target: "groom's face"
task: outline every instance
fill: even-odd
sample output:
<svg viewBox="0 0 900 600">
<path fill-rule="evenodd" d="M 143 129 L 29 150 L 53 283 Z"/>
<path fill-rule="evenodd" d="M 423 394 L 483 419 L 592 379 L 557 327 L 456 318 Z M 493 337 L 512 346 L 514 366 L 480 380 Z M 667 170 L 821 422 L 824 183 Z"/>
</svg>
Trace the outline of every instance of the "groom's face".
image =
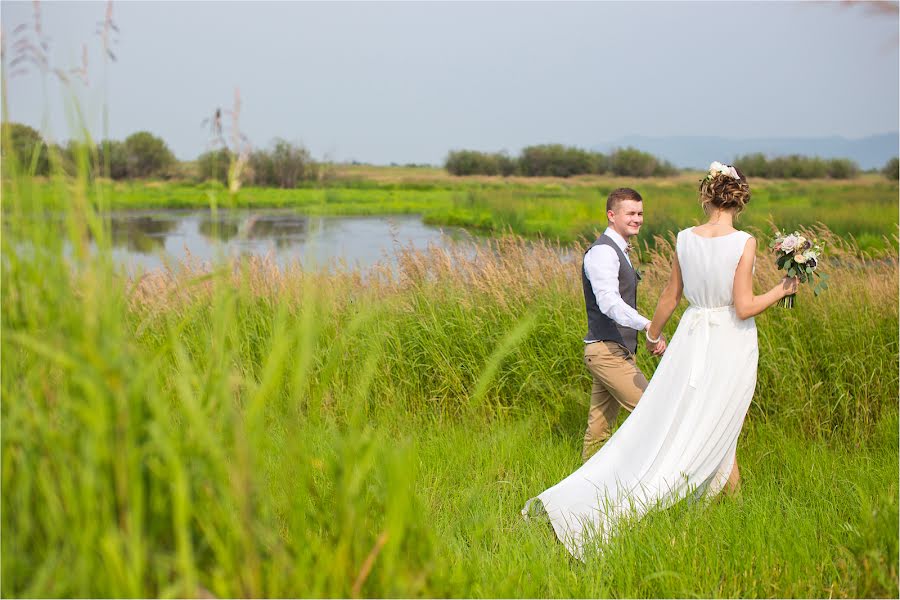
<svg viewBox="0 0 900 600">
<path fill-rule="evenodd" d="M 643 222 L 643 205 L 641 201 L 629 200 L 622 200 L 616 205 L 615 209 L 607 212 L 608 219 L 611 227 L 626 239 L 631 236 L 637 235 Z"/>
</svg>

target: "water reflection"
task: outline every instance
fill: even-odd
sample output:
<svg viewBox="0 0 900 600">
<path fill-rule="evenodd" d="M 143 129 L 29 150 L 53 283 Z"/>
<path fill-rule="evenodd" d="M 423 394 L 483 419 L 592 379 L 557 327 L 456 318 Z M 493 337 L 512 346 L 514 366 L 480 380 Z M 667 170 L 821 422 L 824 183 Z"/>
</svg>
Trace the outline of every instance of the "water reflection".
<svg viewBox="0 0 900 600">
<path fill-rule="evenodd" d="M 130 251 L 147 254 L 164 247 L 166 235 L 176 227 L 177 223 L 171 220 L 159 219 L 152 216 L 136 216 L 125 218 L 110 219 L 110 231 L 112 246 L 126 248 Z"/>
<path fill-rule="evenodd" d="M 424 225 L 419 216 L 409 215 L 382 217 L 328 217 L 303 215 L 289 210 L 237 210 L 212 212 L 208 210 L 160 210 L 156 211 L 122 211 L 109 214 L 114 257 L 130 271 L 151 269 L 190 259 L 213 262 L 229 256 L 270 255 L 282 266 L 295 261 L 314 267 L 342 261 L 351 266 L 365 267 L 384 260 L 390 261 L 397 244 L 424 250 L 429 244 L 445 247 L 461 239 L 471 240 L 471 235 L 458 228 L 441 228 Z"/>
<path fill-rule="evenodd" d="M 309 229 L 310 220 L 308 216 L 289 213 L 273 214 L 247 214 L 219 213 L 214 217 L 210 214 L 199 218 L 198 231 L 210 241 L 214 240 L 228 242 L 240 236 L 247 239 L 260 240 L 271 239 L 277 248 L 284 248 L 305 239 Z"/>
<path fill-rule="evenodd" d="M 208 240 L 229 241 L 237 236 L 240 230 L 238 223 L 227 220 L 221 217 L 213 218 L 211 216 L 208 218 L 201 218 L 198 227 L 198 231 Z"/>
<path fill-rule="evenodd" d="M 292 244 L 306 240 L 309 229 L 309 218 L 305 216 L 293 215 L 255 215 L 248 220 L 246 226 L 246 238 L 251 239 L 271 239 L 278 248 L 288 247 Z"/>
</svg>

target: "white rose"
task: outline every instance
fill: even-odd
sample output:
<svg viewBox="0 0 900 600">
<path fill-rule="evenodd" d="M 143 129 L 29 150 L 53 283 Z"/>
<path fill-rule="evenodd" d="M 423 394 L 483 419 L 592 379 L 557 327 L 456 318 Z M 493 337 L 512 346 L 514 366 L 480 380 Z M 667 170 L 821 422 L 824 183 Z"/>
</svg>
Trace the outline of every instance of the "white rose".
<svg viewBox="0 0 900 600">
<path fill-rule="evenodd" d="M 802 236 L 798 236 L 797 239 L 795 246 L 799 249 L 803 249 L 804 245 L 807 241 L 805 237 Z"/>
<path fill-rule="evenodd" d="M 794 250 L 797 245 L 797 237 L 792 234 L 785 237 L 781 244 L 781 250 L 788 253 Z"/>
<path fill-rule="evenodd" d="M 711 163 L 709 170 L 709 174 L 713 176 L 722 172 L 724 165 L 717 161 Z"/>
<path fill-rule="evenodd" d="M 737 172 L 736 170 L 733 166 L 729 166 L 731 167 L 728 167 L 728 172 L 727 174 L 734 179 L 740 179 L 740 177 Z"/>
</svg>

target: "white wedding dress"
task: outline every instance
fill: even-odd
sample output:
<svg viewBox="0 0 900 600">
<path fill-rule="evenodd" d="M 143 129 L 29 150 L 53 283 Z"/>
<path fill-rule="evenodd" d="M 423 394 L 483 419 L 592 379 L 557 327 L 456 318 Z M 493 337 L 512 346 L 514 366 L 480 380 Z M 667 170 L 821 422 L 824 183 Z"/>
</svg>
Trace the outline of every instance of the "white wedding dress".
<svg viewBox="0 0 900 600">
<path fill-rule="evenodd" d="M 740 231 L 714 238 L 703 238 L 689 229 L 678 232 L 676 250 L 682 274 L 684 295 L 690 303 L 634 412 L 596 454 L 564 480 L 529 501 L 521 513 L 527 518 L 543 508 L 561 542 L 575 557 L 582 558 L 585 543 L 601 543 L 625 520 L 637 518 L 655 507 L 666 507 L 686 497 L 718 494 L 729 477 L 735 455 L 737 440 L 755 389 L 758 357 L 757 333 L 754 318 L 742 320 L 736 316 L 733 304 L 733 283 L 736 267 L 750 235 Z"/>
</svg>

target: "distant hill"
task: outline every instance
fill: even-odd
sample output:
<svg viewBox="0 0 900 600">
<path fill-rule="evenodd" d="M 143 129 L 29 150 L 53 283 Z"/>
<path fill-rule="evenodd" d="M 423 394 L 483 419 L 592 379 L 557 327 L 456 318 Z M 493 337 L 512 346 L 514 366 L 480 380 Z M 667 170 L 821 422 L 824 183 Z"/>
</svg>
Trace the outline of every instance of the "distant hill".
<svg viewBox="0 0 900 600">
<path fill-rule="evenodd" d="M 898 132 L 865 137 L 860 139 L 849 139 L 837 136 L 817 138 L 777 138 L 737 139 L 718 137 L 675 136 L 667 137 L 627 136 L 611 142 L 592 147 L 595 151 L 607 152 L 616 147 L 632 146 L 668 160 L 680 168 L 704 169 L 714 160 L 727 162 L 739 155 L 760 152 L 770 156 L 796 154 L 826 158 L 849 158 L 857 162 L 862 169 L 881 168 L 890 159 L 898 155 Z"/>
</svg>

